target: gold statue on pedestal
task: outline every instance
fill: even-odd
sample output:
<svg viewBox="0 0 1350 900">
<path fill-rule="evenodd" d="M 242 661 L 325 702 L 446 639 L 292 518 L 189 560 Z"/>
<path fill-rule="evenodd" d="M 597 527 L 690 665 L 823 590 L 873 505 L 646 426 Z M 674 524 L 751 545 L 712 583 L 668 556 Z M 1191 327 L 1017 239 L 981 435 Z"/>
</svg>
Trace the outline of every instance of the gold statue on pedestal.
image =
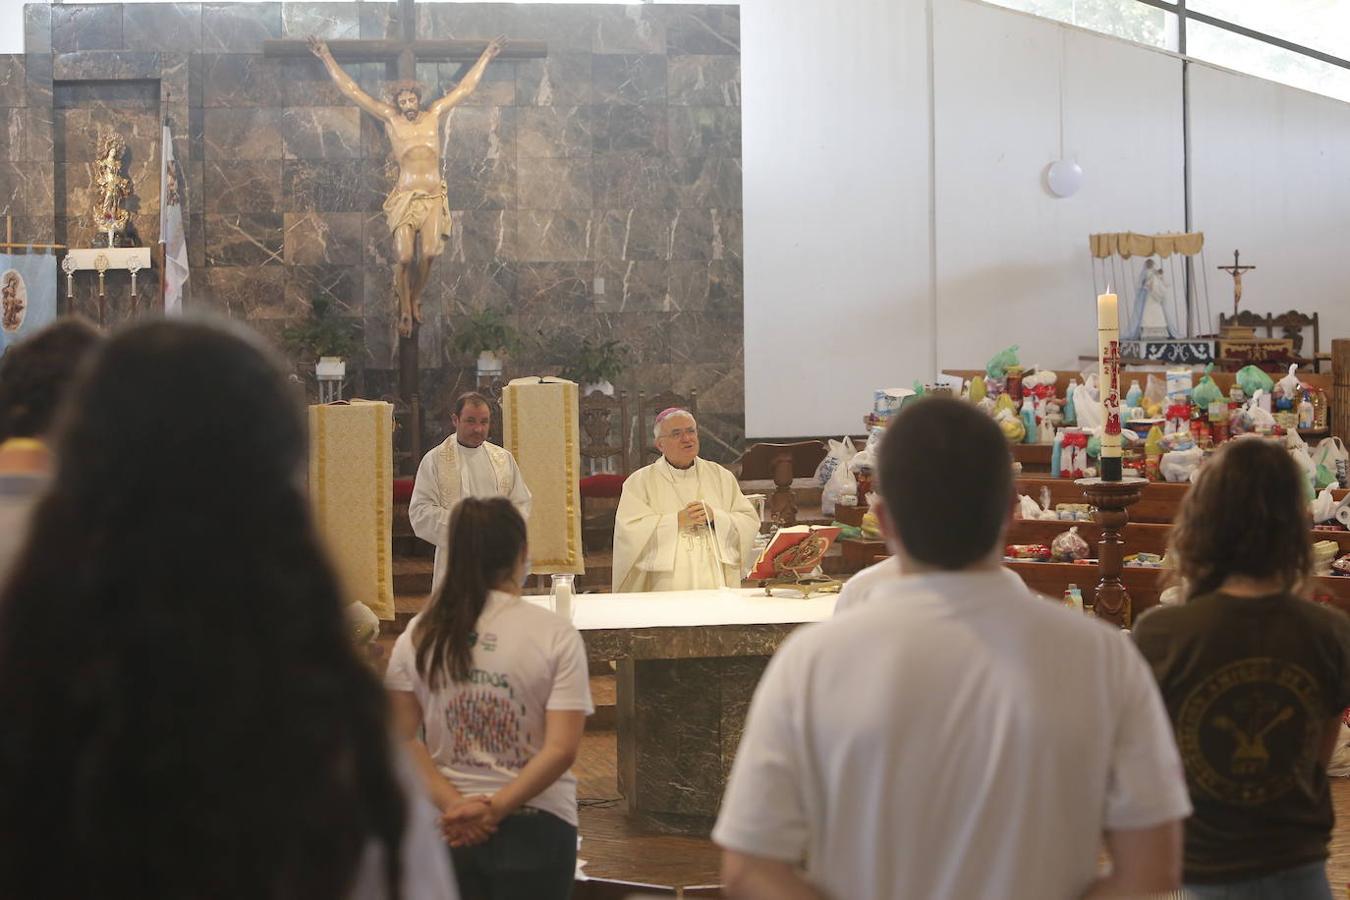
<svg viewBox="0 0 1350 900">
<path fill-rule="evenodd" d="M 125 141 L 115 133 L 105 133 L 99 138 L 97 156 L 95 161 L 92 186 L 95 197 L 93 216 L 95 229 L 101 234 L 106 234 L 109 248 L 117 246 L 117 236 L 125 234 L 130 218 L 129 211 L 122 205 L 130 195 L 131 182 L 122 173 L 123 160 L 126 150 Z"/>
</svg>

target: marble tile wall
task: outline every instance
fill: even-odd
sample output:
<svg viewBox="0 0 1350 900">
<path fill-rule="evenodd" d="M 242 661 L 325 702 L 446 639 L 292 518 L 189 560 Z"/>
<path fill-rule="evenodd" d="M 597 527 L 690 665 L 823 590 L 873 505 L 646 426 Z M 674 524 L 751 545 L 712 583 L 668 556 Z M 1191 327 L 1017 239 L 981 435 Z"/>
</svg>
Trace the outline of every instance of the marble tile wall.
<svg viewBox="0 0 1350 900">
<path fill-rule="evenodd" d="M 476 38 L 498 35 L 549 42 L 547 59 L 493 64 L 475 95 L 447 117 L 443 156 L 455 229 L 424 296 L 420 352 L 431 439 L 444 427 L 451 398 L 472 383 L 471 360 L 449 355 L 450 336 L 468 314 L 490 308 L 505 311 L 524 339 L 511 367 L 521 375 L 557 364 L 560 343 L 585 337 L 621 340 L 632 350 L 632 364 L 618 384 L 631 392 L 698 389 L 706 456 L 729 461 L 743 448 L 744 418 L 739 12 L 737 6 L 426 3 L 418 5 L 418 37 Z M 367 2 L 31 4 L 25 8 L 25 55 L 0 58 L 0 202 L 25 236 L 83 243 L 89 240 L 89 163 L 98 129 L 114 127 L 129 140 L 128 173 L 135 183 L 137 227 L 147 241 L 158 237 L 158 117 L 169 115 L 184 172 L 193 288 L 188 304 L 244 319 L 274 336 L 322 294 L 363 327 L 364 354 L 351 365 L 366 396 L 395 391 L 396 346 L 388 235 L 380 208 L 391 182 L 387 142 L 379 125 L 339 95 L 316 60 L 264 58 L 260 41 L 281 37 L 376 38 L 400 36 L 395 3 Z M 435 97 L 457 83 L 462 66 L 422 62 L 417 75 Z M 378 96 L 396 76 L 392 65 L 364 63 L 346 66 L 367 91 Z M 87 285 L 76 307 L 91 309 Z"/>
</svg>

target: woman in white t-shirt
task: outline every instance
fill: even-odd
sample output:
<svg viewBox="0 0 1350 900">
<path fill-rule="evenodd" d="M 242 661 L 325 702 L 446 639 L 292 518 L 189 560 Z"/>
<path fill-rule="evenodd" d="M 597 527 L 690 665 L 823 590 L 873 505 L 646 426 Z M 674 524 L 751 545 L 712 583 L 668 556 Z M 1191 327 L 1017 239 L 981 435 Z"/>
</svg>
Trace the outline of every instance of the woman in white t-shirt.
<svg viewBox="0 0 1350 900">
<path fill-rule="evenodd" d="M 394 646 L 386 676 L 399 734 L 404 738 L 434 803 L 442 810 L 442 830 L 450 845 L 460 889 L 465 900 L 561 900 L 570 896 L 575 870 L 577 828 L 576 781 L 569 771 L 579 747 L 586 716 L 592 712 L 585 648 L 576 629 L 567 620 L 522 599 L 520 588 L 529 569 L 525 522 L 506 498 L 467 499 L 455 506 L 448 525 L 448 575 Z"/>
</svg>

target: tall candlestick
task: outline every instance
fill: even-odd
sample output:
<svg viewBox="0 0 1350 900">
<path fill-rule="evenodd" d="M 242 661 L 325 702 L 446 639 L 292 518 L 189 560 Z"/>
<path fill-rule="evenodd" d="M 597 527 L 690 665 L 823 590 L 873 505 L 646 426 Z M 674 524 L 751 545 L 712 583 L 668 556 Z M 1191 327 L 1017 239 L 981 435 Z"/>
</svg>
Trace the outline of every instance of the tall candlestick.
<svg viewBox="0 0 1350 900">
<path fill-rule="evenodd" d="M 1099 375 L 1100 394 L 1106 413 L 1105 425 L 1100 445 L 1100 477 L 1105 481 L 1120 481 L 1122 477 L 1122 445 L 1119 409 L 1120 400 L 1118 299 L 1114 293 L 1106 293 L 1098 297 L 1098 335 L 1100 356 Z"/>
</svg>

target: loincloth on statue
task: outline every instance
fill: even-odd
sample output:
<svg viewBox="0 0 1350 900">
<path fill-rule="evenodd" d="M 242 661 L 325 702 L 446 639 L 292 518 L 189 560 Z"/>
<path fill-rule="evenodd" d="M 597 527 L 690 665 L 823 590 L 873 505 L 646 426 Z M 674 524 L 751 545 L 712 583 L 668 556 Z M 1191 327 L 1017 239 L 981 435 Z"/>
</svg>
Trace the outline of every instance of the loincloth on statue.
<svg viewBox="0 0 1350 900">
<path fill-rule="evenodd" d="M 446 182 L 441 181 L 439 194 L 413 189 L 396 189 L 390 193 L 383 205 L 388 226 L 392 232 L 405 225 L 420 233 L 430 224 L 442 243 L 447 240 L 451 232 L 451 216 Z"/>
</svg>

